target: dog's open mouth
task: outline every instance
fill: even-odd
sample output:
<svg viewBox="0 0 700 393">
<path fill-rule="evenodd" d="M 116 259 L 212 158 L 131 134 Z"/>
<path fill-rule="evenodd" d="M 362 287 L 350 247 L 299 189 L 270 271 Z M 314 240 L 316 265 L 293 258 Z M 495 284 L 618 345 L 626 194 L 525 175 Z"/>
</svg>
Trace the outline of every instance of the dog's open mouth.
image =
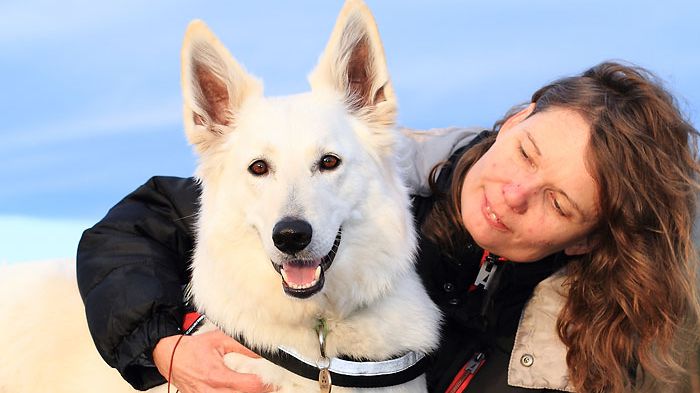
<svg viewBox="0 0 700 393">
<path fill-rule="evenodd" d="M 339 229 L 334 242 L 329 253 L 322 258 L 314 259 L 291 259 L 283 261 L 281 265 L 273 262 L 273 266 L 282 277 L 282 281 L 284 292 L 291 296 L 304 299 L 309 297 L 319 292 L 323 287 L 325 280 L 324 273 L 331 265 L 337 252 L 341 238 L 341 229 Z"/>
</svg>

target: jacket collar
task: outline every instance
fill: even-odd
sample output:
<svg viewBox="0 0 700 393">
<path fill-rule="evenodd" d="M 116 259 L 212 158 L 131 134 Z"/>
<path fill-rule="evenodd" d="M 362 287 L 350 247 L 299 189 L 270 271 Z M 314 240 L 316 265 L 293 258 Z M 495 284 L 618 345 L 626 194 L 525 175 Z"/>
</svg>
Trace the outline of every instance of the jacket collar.
<svg viewBox="0 0 700 393">
<path fill-rule="evenodd" d="M 575 392 L 569 378 L 566 359 L 567 349 L 563 342 L 559 339 L 557 328 L 557 319 L 567 299 L 567 290 L 564 284 L 566 278 L 565 269 L 561 269 L 538 285 L 523 312 L 517 331 L 508 369 L 508 385 L 533 389 L 549 389 L 570 392 Z"/>
</svg>

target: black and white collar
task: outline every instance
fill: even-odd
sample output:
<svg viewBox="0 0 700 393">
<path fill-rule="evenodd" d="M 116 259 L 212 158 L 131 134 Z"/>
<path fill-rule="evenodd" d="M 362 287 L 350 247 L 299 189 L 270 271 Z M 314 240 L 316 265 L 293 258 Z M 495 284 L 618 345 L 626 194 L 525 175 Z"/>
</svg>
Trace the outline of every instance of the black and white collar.
<svg viewBox="0 0 700 393">
<path fill-rule="evenodd" d="M 404 355 L 383 361 L 354 361 L 336 357 L 330 358 L 329 370 L 331 375 L 333 386 L 360 388 L 385 387 L 398 385 L 411 381 L 425 372 L 427 360 L 424 354 L 411 351 Z M 269 361 L 291 372 L 307 379 L 318 381 L 320 368 L 316 361 L 304 357 L 292 349 L 282 346 L 278 347 L 276 351 L 261 351 L 252 348 L 241 338 L 240 343 L 252 350 Z"/>
<path fill-rule="evenodd" d="M 425 354 L 411 351 L 401 356 L 381 361 L 355 361 L 337 357 L 329 358 L 328 370 L 331 375 L 333 386 L 360 388 L 386 387 L 402 384 L 413 380 L 425 372 L 427 365 L 427 359 Z M 297 375 L 317 382 L 321 368 L 317 362 L 306 358 L 292 349 L 280 345 L 276 351 L 262 351 L 250 346 L 242 336 L 234 337 L 238 342 L 267 360 Z M 192 334 L 205 321 L 205 315 L 200 315 L 184 334 Z"/>
</svg>

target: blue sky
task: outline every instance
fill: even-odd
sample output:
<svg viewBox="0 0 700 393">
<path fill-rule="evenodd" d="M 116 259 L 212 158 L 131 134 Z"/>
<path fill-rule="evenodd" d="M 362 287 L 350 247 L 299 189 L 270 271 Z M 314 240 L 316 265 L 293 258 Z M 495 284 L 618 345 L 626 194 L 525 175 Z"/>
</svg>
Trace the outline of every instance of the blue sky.
<svg viewBox="0 0 700 393">
<path fill-rule="evenodd" d="M 328 0 L 304 1 L 122 1 L 116 2 L 25 0 L 4 0 L 0 5 L 0 114 L 4 120 L 0 131 L 0 262 L 72 257 L 81 231 L 101 218 L 115 202 L 155 174 L 189 176 L 194 170 L 194 158 L 182 134 L 179 77 L 179 51 L 186 24 L 194 18 L 204 19 L 237 58 L 252 73 L 264 79 L 267 95 L 289 94 L 307 90 L 306 77 L 323 48 L 342 3 Z M 400 124 L 422 128 L 456 125 L 490 125 L 512 105 L 526 101 L 535 89 L 554 78 L 576 73 L 605 59 L 623 59 L 653 70 L 679 98 L 681 107 L 697 127 L 700 120 L 700 28 L 697 22 L 700 1 L 569 1 L 543 0 L 405 1 L 367 0 L 377 20 L 400 105 Z"/>
</svg>

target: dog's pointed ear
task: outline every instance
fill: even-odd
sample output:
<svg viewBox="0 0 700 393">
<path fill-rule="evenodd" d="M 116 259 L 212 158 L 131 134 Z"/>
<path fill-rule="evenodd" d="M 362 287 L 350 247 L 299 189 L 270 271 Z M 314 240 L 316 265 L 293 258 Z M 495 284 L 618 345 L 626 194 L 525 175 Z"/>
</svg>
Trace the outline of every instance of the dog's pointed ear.
<svg viewBox="0 0 700 393">
<path fill-rule="evenodd" d="M 182 66 L 182 84 L 184 103 L 184 120 L 186 133 L 188 140 L 200 154 L 210 148 L 221 136 L 234 128 L 237 113 L 247 98 L 262 95 L 262 83 L 246 72 L 202 21 L 196 20 L 189 24 L 186 32 L 181 54 Z"/>
<path fill-rule="evenodd" d="M 384 127 L 394 125 L 397 111 L 397 104 L 395 95 L 390 81 L 383 48 L 375 21 L 368 7 L 360 0 L 348 0 L 341 11 L 329 41 L 316 67 L 309 76 L 309 81 L 313 90 L 332 88 L 341 93 L 344 97 L 349 109 L 370 123 L 375 123 Z"/>
</svg>

